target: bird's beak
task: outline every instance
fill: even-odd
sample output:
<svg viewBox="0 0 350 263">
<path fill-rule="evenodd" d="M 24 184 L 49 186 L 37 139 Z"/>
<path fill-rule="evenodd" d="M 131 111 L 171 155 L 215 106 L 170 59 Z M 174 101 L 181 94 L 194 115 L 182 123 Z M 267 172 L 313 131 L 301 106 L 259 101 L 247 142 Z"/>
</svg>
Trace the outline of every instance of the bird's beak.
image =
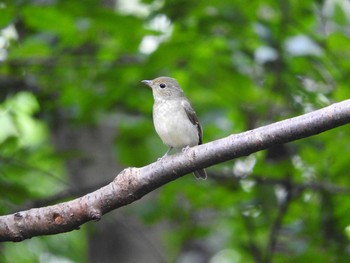
<svg viewBox="0 0 350 263">
<path fill-rule="evenodd" d="M 141 83 L 142 83 L 150 87 L 151 87 L 151 85 L 152 81 L 150 80 L 142 80 Z"/>
</svg>

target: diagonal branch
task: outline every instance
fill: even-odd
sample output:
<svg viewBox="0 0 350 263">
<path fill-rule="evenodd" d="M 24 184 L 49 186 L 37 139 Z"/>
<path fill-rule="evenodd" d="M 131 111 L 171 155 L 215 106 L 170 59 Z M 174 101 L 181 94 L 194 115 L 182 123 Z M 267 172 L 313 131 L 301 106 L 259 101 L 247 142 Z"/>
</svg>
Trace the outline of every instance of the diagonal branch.
<svg viewBox="0 0 350 263">
<path fill-rule="evenodd" d="M 91 220 L 97 221 L 106 213 L 112 210 L 131 203 L 157 188 L 190 172 L 232 159 L 250 154 L 268 148 L 277 144 L 285 143 L 317 134 L 332 129 L 350 122 L 350 100 L 345 100 L 316 111 L 238 134 L 228 136 L 228 137 L 190 148 L 185 152 L 172 155 L 141 168 L 127 168 L 117 175 L 113 182 L 97 190 L 82 197 L 66 202 L 42 208 L 36 208 L 9 215 L 0 216 L 0 241 L 19 241 L 36 236 L 54 234 L 71 231 Z"/>
</svg>

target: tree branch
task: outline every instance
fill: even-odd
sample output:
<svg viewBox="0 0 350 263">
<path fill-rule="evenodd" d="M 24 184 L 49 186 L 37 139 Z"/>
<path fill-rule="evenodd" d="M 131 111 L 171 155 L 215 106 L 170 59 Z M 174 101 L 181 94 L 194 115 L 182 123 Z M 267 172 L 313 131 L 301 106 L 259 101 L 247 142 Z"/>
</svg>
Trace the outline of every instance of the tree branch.
<svg viewBox="0 0 350 263">
<path fill-rule="evenodd" d="M 66 232 L 76 229 L 86 222 L 93 220 L 97 221 L 106 213 L 112 210 L 131 203 L 157 188 L 190 172 L 232 159 L 250 154 L 280 144 L 311 136 L 350 122 L 350 100 L 346 100 L 316 111 L 238 134 L 228 136 L 228 137 L 190 148 L 185 152 L 172 155 L 141 168 L 128 168 L 124 170 L 109 184 L 95 191 L 77 199 L 51 206 L 40 208 L 36 208 L 0 217 L 0 241 L 19 241 L 36 236 L 54 234 Z"/>
<path fill-rule="evenodd" d="M 263 262 L 267 263 L 272 262 L 273 256 L 275 252 L 276 248 L 278 235 L 280 230 L 281 230 L 283 220 L 293 199 L 292 193 L 293 191 L 293 186 L 292 184 L 288 184 L 284 186 L 284 191 L 286 191 L 286 195 L 279 205 L 278 213 L 277 214 L 273 222 L 270 233 L 269 240 L 267 244 L 267 246 L 265 258 Z"/>
</svg>

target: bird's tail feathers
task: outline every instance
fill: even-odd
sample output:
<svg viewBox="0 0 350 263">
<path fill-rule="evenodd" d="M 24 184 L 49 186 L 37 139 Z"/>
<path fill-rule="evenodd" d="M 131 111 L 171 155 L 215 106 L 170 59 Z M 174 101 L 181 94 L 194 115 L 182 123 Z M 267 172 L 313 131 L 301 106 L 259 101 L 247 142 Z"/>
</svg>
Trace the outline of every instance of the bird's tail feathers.
<svg viewBox="0 0 350 263">
<path fill-rule="evenodd" d="M 201 170 L 194 171 L 193 173 L 196 178 L 196 179 L 200 179 L 205 180 L 207 179 L 207 174 L 205 169 L 201 169 Z"/>
</svg>

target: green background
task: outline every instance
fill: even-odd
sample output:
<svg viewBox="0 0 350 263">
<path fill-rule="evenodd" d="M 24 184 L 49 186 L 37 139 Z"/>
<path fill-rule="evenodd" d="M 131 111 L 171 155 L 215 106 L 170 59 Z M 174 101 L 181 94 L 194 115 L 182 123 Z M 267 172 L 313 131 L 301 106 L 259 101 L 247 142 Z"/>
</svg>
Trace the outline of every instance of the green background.
<svg viewBox="0 0 350 263">
<path fill-rule="evenodd" d="M 153 100 L 152 93 L 139 81 L 160 76 L 170 76 L 176 78 L 191 101 L 201 121 L 206 142 L 305 113 L 348 98 L 350 94 L 349 82 L 350 68 L 350 5 L 348 1 L 271 1 L 194 0 L 134 1 L 24 1 L 0 1 L 0 136 L 0 214 L 5 215 L 19 210 L 61 202 L 94 190 L 111 180 L 121 169 L 131 166 L 140 167 L 156 160 L 167 150 L 154 131 L 151 114 Z M 113 233 L 113 217 L 117 216 L 134 236 L 125 248 L 126 254 L 138 254 L 137 242 L 154 244 L 147 249 L 156 253 L 154 262 L 347 262 L 350 258 L 350 184 L 350 138 L 349 127 L 344 126 L 334 130 L 208 168 L 208 181 L 196 181 L 189 175 L 172 182 L 134 204 L 106 215 L 100 222 L 83 225 L 80 230 L 54 236 L 38 237 L 19 243 L 0 243 L 0 262 L 114 262 L 119 247 L 111 249 L 103 260 L 93 255 L 97 239 L 113 244 L 116 235 L 99 234 L 103 227 Z M 147 233 L 135 228 L 132 220 Z M 133 262 L 126 257 L 121 262 Z M 87 171 L 93 175 L 86 178 Z"/>
</svg>

